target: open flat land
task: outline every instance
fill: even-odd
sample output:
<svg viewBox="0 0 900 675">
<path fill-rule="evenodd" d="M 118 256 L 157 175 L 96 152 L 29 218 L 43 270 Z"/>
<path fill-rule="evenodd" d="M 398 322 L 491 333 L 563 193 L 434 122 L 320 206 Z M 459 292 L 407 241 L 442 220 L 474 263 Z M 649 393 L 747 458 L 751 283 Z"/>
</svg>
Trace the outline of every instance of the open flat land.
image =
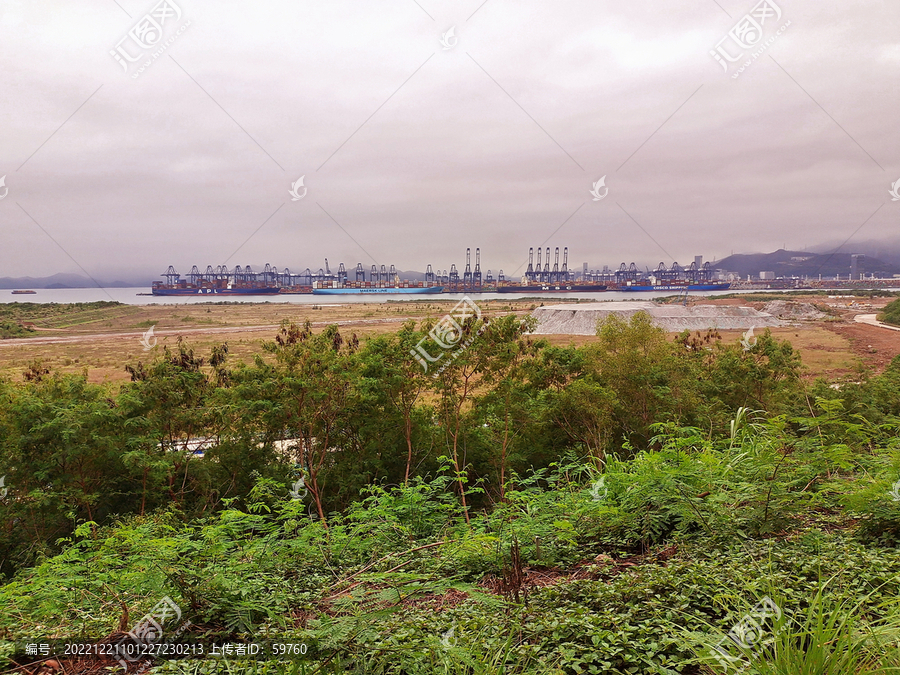
<svg viewBox="0 0 900 675">
<path fill-rule="evenodd" d="M 38 360 L 55 372 L 86 372 L 90 382 L 123 382 L 130 379 L 123 366 L 152 359 L 164 345 L 174 345 L 180 336 L 203 356 L 215 345 L 227 342 L 231 361 L 247 361 L 262 352 L 261 343 L 274 338 L 282 321 L 311 322 L 316 330 L 335 322 L 346 336 L 356 332 L 360 339 L 397 329 L 405 319 L 441 318 L 455 303 L 454 299 L 381 303 L 304 305 L 284 303 L 224 303 L 132 306 L 126 305 L 80 309 L 67 305 L 32 305 L 30 311 L 16 312 L 18 320 L 34 325 L 35 332 L 28 338 L 0 340 L 0 375 L 18 381 L 29 364 Z M 880 372 L 900 351 L 900 332 L 854 322 L 854 316 L 879 312 L 891 298 L 837 298 L 779 295 L 780 299 L 811 303 L 826 314 L 824 318 L 797 321 L 796 325 L 771 329 L 776 337 L 789 340 L 801 353 L 808 377 L 855 378 L 861 367 Z M 478 301 L 486 317 L 513 312 L 523 316 L 542 303 L 538 299 Z M 693 304 L 745 306 L 763 310 L 768 299 L 750 295 L 733 298 L 691 298 Z M 556 345 L 583 345 L 594 341 L 595 337 L 578 335 L 550 335 L 541 337 Z M 158 347 L 147 351 L 141 341 L 142 335 L 152 326 Z M 720 331 L 723 341 L 739 342 L 743 331 Z M 8 317 L 12 305 L 0 305 Z M 544 304 L 557 303 L 557 299 L 547 299 Z"/>
<path fill-rule="evenodd" d="M 165 346 L 174 346 L 180 336 L 200 355 L 206 355 L 214 345 L 228 344 L 230 361 L 248 361 L 262 352 L 261 342 L 274 339 L 282 321 L 311 322 L 314 330 L 336 323 L 347 337 L 354 333 L 361 339 L 381 333 L 395 331 L 408 319 L 440 318 L 456 304 L 455 300 L 422 301 L 354 304 L 228 303 L 135 306 L 123 305 L 74 312 L 66 305 L 46 305 L 35 311 L 46 313 L 46 317 L 26 315 L 21 320 L 34 324 L 35 333 L 26 338 L 0 340 L 0 376 L 20 380 L 27 365 L 37 360 L 56 372 L 81 372 L 86 368 L 90 382 L 119 382 L 131 379 L 123 366 L 151 359 Z M 479 303 L 486 317 L 513 312 L 525 316 L 540 302 L 503 300 Z M 141 341 L 144 334 L 152 326 L 157 347 L 146 351 Z"/>
</svg>

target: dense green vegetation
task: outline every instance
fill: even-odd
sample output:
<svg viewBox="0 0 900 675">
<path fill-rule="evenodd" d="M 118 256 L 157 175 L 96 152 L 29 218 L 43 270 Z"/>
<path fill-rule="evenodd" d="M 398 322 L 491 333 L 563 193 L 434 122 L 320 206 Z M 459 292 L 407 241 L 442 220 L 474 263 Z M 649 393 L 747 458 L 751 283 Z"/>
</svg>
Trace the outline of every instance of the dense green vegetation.
<svg viewBox="0 0 900 675">
<path fill-rule="evenodd" d="M 475 338 L 433 379 L 409 354 L 432 326 L 406 323 L 400 331 L 361 342 L 354 335 L 287 324 L 252 364 L 230 366 L 225 344 L 200 359 L 186 343 L 128 367 L 133 382 L 115 391 L 33 366 L 22 384 L 0 381 L 0 470 L 9 493 L 0 502 L 0 564 L 8 580 L 0 589 L 0 658 L 36 634 L 103 637 L 124 623 L 130 627 L 163 596 L 171 596 L 191 622 L 189 635 L 242 639 L 276 635 L 309 643 L 303 668 L 330 673 L 697 673 L 699 664 L 724 674 L 710 647 L 767 596 L 780 614 L 760 628 L 776 641 L 742 654 L 764 673 L 872 673 L 900 667 L 900 550 L 900 358 L 879 376 L 862 374 L 857 383 L 803 382 L 800 358 L 790 345 L 765 333 L 751 349 L 723 344 L 715 333 L 682 335 L 671 341 L 639 313 L 628 322 L 612 318 L 599 328 L 596 342 L 581 348 L 553 347 L 528 335 L 532 324 L 512 316 L 464 324 L 465 338 Z M 161 672 L 244 669 L 249 665 L 207 661 L 158 664 Z"/>
<path fill-rule="evenodd" d="M 883 322 L 895 325 L 900 325 L 900 297 L 890 303 L 885 307 L 882 319 Z"/>
<path fill-rule="evenodd" d="M 22 322 L 35 323 L 40 326 L 57 328 L 73 326 L 108 318 L 113 310 L 128 312 L 133 311 L 132 307 L 118 302 L 106 301 L 79 303 L 36 303 L 24 302 L 0 303 L 0 339 L 31 336 L 36 335 L 36 331 L 22 327 Z"/>
<path fill-rule="evenodd" d="M 119 302 L 109 301 L 96 301 L 94 302 L 62 303 L 43 303 L 21 302 L 4 303 L 0 304 L 0 320 L 27 320 L 32 321 L 36 319 L 63 317 L 67 315 L 75 315 L 85 312 L 115 308 L 124 308 L 128 306 Z"/>
<path fill-rule="evenodd" d="M 16 322 L 8 322 L 0 321 L 0 339 L 7 339 L 12 338 L 27 337 L 36 333 L 33 329 L 24 327 L 24 326 Z"/>
</svg>

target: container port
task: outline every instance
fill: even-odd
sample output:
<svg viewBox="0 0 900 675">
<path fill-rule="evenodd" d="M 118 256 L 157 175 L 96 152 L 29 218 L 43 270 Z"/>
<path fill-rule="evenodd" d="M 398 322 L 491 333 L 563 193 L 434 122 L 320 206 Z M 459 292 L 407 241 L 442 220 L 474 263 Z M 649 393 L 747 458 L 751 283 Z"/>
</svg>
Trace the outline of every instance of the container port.
<svg viewBox="0 0 900 675">
<path fill-rule="evenodd" d="M 586 262 L 575 268 L 569 267 L 569 247 L 539 247 L 528 249 L 527 265 L 520 277 L 508 277 L 501 268 L 496 277 L 490 268 L 483 272 L 480 248 L 466 248 L 464 265 L 451 264 L 443 270 L 428 264 L 424 272 L 400 272 L 395 265 L 374 264 L 367 268 L 361 263 L 348 270 L 342 262 L 332 271 L 327 258 L 317 271 L 307 268 L 297 273 L 286 267 L 281 269 L 267 264 L 259 271 L 250 267 L 207 266 L 204 272 L 195 265 L 183 277 L 171 265 L 152 286 L 152 294 L 161 296 L 204 295 L 274 295 L 279 294 L 358 295 L 468 293 L 554 294 L 571 293 L 600 293 L 605 291 L 644 292 L 670 291 L 677 293 L 736 290 L 792 289 L 853 286 L 868 281 L 868 285 L 890 287 L 900 286 L 900 275 L 892 279 L 870 278 L 852 266 L 844 278 L 839 274 L 827 279 L 786 274 L 782 276 L 763 271 L 752 278 L 717 268 L 698 255 L 687 267 L 674 262 L 670 265 L 660 262 L 656 268 L 640 268 L 634 263 L 621 262 L 617 268 L 590 269 Z M 860 256 L 852 256 L 853 265 L 859 265 Z"/>
<path fill-rule="evenodd" d="M 464 269 L 461 274 L 455 263 L 442 271 L 428 264 L 422 279 L 402 279 L 395 265 L 373 265 L 367 272 L 361 262 L 350 273 L 342 262 L 334 272 L 326 259 L 323 267 L 314 272 L 309 268 L 298 274 L 266 264 L 262 271 L 256 272 L 249 266 L 232 268 L 207 266 L 205 273 L 195 265 L 184 278 L 171 265 L 162 276 L 166 281 L 153 282 L 152 295 L 263 295 L 311 293 L 325 295 L 370 294 L 511 293 L 538 293 L 602 292 L 607 290 L 640 291 L 669 290 L 677 291 L 722 290 L 729 288 L 730 283 L 714 280 L 710 263 L 698 264 L 699 258 L 688 267 L 682 267 L 676 261 L 670 268 L 661 262 L 656 270 L 640 271 L 633 262 L 628 267 L 623 261 L 617 270 L 589 270 L 586 262 L 579 272 L 569 267 L 567 247 L 554 249 L 552 260 L 550 247 L 529 248 L 527 268 L 520 279 L 508 279 L 501 268 L 495 278 L 490 269 L 483 273 L 480 248 L 476 248 L 473 267 L 471 248 L 466 249 Z"/>
</svg>

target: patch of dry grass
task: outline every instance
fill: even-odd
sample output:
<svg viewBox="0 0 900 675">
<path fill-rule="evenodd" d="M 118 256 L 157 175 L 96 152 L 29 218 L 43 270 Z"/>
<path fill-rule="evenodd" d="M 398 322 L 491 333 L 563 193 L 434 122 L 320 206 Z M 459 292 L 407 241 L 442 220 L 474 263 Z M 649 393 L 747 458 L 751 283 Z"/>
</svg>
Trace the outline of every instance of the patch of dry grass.
<svg viewBox="0 0 900 675">
<path fill-rule="evenodd" d="M 455 299 L 424 301 L 314 305 L 283 303 L 198 304 L 123 306 L 80 312 L 62 312 L 35 322 L 39 330 L 36 336 L 23 341 L 0 341 L 0 376 L 19 381 L 28 365 L 37 359 L 54 371 L 77 374 L 87 369 L 89 382 L 121 383 L 130 380 L 124 365 L 150 359 L 165 345 L 173 346 L 180 334 L 200 356 L 208 355 L 213 346 L 228 342 L 230 362 L 250 362 L 254 355 L 263 353 L 261 342 L 274 339 L 281 321 L 312 322 L 315 330 L 336 322 L 344 334 L 356 333 L 360 339 L 397 330 L 405 319 L 441 318 L 457 303 Z M 524 315 L 535 306 L 533 302 L 504 301 L 479 301 L 485 316 L 506 314 L 511 311 Z M 145 352 L 139 336 L 153 325 L 159 346 L 152 352 Z M 41 338 L 65 338 L 78 337 L 76 342 L 40 343 Z M 247 327 L 247 331 L 216 332 Z"/>
<path fill-rule="evenodd" d="M 426 301 L 377 303 L 305 305 L 273 302 L 262 303 L 123 306 L 80 312 L 67 312 L 35 322 L 41 329 L 33 340 L 50 337 L 80 337 L 78 342 L 47 344 L 0 341 L 0 375 L 19 381 L 29 363 L 39 360 L 56 372 L 77 373 L 87 369 L 90 382 L 120 383 L 129 380 L 123 366 L 154 357 L 140 344 L 140 333 L 154 325 L 159 346 L 175 344 L 179 334 L 201 355 L 208 355 L 213 346 L 227 341 L 231 363 L 250 362 L 255 354 L 262 354 L 261 341 L 274 339 L 281 321 L 286 320 L 302 323 L 309 319 L 317 330 L 331 323 L 338 323 L 345 334 L 356 333 L 360 339 L 397 330 L 401 322 L 407 319 L 440 318 L 454 306 L 456 300 L 430 299 Z M 773 336 L 790 341 L 801 353 L 807 377 L 827 376 L 836 378 L 856 371 L 860 362 L 846 338 L 815 323 L 799 327 L 773 329 Z M 494 300 L 478 302 L 487 316 L 514 313 L 524 316 L 540 302 Z M 594 336 L 549 335 L 541 336 L 554 346 L 582 346 L 596 341 Z M 720 331 L 725 342 L 739 342 L 742 331 Z"/>
<path fill-rule="evenodd" d="M 800 353 L 805 370 L 804 376 L 811 379 L 822 376 L 836 378 L 851 372 L 855 372 L 859 362 L 847 340 L 815 323 L 796 327 L 772 328 L 772 334 L 776 339 L 789 341 Z M 740 342 L 743 335 L 743 331 L 719 331 L 725 342 Z"/>
</svg>

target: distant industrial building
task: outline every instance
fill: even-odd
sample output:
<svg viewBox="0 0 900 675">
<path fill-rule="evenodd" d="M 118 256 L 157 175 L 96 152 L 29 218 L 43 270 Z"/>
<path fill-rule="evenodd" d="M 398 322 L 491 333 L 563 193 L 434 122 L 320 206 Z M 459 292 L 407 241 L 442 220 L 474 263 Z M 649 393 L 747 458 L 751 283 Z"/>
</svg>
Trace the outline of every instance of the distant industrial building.
<svg viewBox="0 0 900 675">
<path fill-rule="evenodd" d="M 859 272 L 859 259 L 866 257 L 862 254 L 851 254 L 851 265 L 850 280 L 859 280 L 862 278 Z"/>
</svg>

